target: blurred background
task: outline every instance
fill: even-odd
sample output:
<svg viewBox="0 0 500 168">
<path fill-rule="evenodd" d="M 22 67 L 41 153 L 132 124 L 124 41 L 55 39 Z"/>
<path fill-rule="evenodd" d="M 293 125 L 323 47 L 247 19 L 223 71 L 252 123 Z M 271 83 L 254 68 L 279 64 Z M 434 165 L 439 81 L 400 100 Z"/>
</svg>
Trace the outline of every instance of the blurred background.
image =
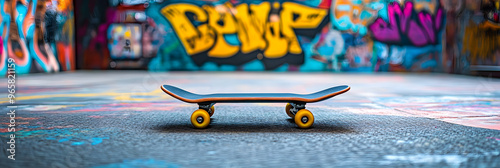
<svg viewBox="0 0 500 168">
<path fill-rule="evenodd" d="M 500 4 L 499 0 L 296 0 L 289 1 L 225 0 L 205 0 L 193 1 L 171 0 L 0 0 L 1 60 L 0 73 L 5 75 L 7 71 L 6 61 L 9 57 L 15 59 L 17 74 L 88 69 L 100 70 L 115 69 L 136 69 L 152 71 L 299 71 L 360 72 L 436 72 L 475 75 L 500 76 Z"/>
</svg>

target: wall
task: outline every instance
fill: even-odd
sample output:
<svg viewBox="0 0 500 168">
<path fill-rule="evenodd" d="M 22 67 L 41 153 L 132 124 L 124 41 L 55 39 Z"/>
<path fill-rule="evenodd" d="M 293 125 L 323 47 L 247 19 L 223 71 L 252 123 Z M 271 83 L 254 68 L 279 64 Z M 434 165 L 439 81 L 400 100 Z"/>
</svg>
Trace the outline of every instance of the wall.
<svg viewBox="0 0 500 168">
<path fill-rule="evenodd" d="M 36 72 L 51 72 L 75 69 L 74 46 L 73 4 L 71 0 L 0 0 L 0 28 L 1 32 L 0 41 L 2 48 L 0 51 L 0 74 L 5 75 L 7 71 L 7 59 L 12 57 L 15 61 L 15 65 L 16 73 L 20 74 Z"/>
<path fill-rule="evenodd" d="M 82 21 L 76 23 L 78 28 L 77 42 L 77 56 L 79 67 L 86 69 L 147 69 L 153 71 L 186 70 L 259 71 L 263 70 L 284 71 L 320 71 L 353 72 L 394 71 L 401 72 L 441 72 L 470 74 L 486 66 L 498 67 L 499 63 L 498 0 L 324 0 L 296 1 L 260 1 L 252 0 L 190 1 L 180 0 L 158 1 L 124 1 L 120 3 L 90 0 L 81 2 L 87 10 L 80 10 Z M 123 31 L 115 31 L 118 25 Z M 139 28 L 125 29 L 130 26 Z"/>
</svg>

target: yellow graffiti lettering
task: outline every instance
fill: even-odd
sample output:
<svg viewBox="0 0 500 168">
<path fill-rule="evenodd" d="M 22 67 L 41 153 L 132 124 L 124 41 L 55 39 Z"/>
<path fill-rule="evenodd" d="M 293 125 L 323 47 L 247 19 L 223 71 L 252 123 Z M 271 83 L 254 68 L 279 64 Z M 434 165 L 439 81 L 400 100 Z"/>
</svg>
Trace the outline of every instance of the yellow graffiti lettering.
<svg viewBox="0 0 500 168">
<path fill-rule="evenodd" d="M 238 21 L 238 25 L 239 27 L 238 32 L 238 36 L 241 43 L 241 49 L 242 53 L 248 53 L 259 49 L 261 50 L 265 49 L 266 45 L 266 41 L 264 39 L 262 35 L 265 30 L 266 23 L 268 16 L 268 12 L 258 12 L 261 11 L 269 11 L 270 7 L 269 2 L 264 2 L 258 5 L 252 4 L 251 3 L 250 8 L 253 14 L 249 14 L 248 4 L 242 4 L 236 7 L 236 12 L 235 17 Z"/>
<path fill-rule="evenodd" d="M 208 52 L 208 56 L 222 58 L 229 57 L 235 54 L 239 51 L 239 46 L 233 46 L 228 44 L 224 38 L 224 34 L 234 34 L 237 30 L 235 21 L 230 13 L 229 14 L 226 10 L 225 13 L 220 13 L 212 6 L 205 5 L 203 8 L 207 12 L 209 17 L 208 22 L 209 26 L 215 30 L 216 36 L 216 41 L 214 47 Z M 221 7 L 225 9 L 225 6 Z"/>
<path fill-rule="evenodd" d="M 194 14 L 195 19 L 200 22 L 206 22 L 208 18 L 204 10 L 197 6 L 189 4 L 172 4 L 162 9 L 161 12 L 170 22 L 173 28 L 177 33 L 177 35 L 185 48 L 187 54 L 192 55 L 205 51 L 209 49 L 213 46 L 214 40 L 215 35 L 212 28 L 205 24 L 199 25 L 197 28 L 193 25 L 186 15 L 187 12 Z"/>
<path fill-rule="evenodd" d="M 283 22 L 287 23 L 287 25 L 289 25 L 294 28 L 305 29 L 311 28 L 315 28 L 321 23 L 323 19 L 327 14 L 327 10 L 314 8 L 309 7 L 293 3 L 288 2 L 284 2 L 286 3 L 283 3 L 283 9 L 281 13 Z M 293 17 L 293 14 L 299 15 L 298 16 L 294 21 Z"/>
</svg>

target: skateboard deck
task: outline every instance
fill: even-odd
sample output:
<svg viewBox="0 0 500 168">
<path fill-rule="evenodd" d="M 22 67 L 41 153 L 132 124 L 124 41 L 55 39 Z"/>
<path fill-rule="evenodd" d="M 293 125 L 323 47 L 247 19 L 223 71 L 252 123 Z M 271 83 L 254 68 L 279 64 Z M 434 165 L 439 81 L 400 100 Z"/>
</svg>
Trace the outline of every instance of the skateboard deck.
<svg viewBox="0 0 500 168">
<path fill-rule="evenodd" d="M 187 91 L 171 85 L 162 85 L 161 88 L 164 92 L 175 98 L 188 103 L 198 103 L 199 109 L 194 111 L 191 117 L 191 122 L 194 127 L 199 128 L 206 128 L 210 122 L 210 118 L 214 113 L 215 109 L 214 108 L 215 103 L 236 103 L 259 102 L 286 102 L 285 111 L 289 117 L 293 118 L 299 128 L 307 128 L 311 127 L 314 121 L 314 116 L 309 110 L 305 109 L 306 103 L 318 102 L 346 92 L 351 88 L 345 85 L 332 87 L 318 92 L 307 94 L 283 93 L 227 93 L 205 94 L 198 94 Z"/>
<path fill-rule="evenodd" d="M 345 85 L 332 87 L 324 90 L 309 94 L 280 93 L 229 93 L 207 94 L 203 95 L 192 93 L 174 86 L 168 85 L 164 85 L 160 87 L 164 92 L 175 98 L 185 102 L 192 103 L 234 103 L 259 102 L 300 102 L 309 103 L 321 101 L 335 96 L 346 92 L 351 88 Z"/>
</svg>

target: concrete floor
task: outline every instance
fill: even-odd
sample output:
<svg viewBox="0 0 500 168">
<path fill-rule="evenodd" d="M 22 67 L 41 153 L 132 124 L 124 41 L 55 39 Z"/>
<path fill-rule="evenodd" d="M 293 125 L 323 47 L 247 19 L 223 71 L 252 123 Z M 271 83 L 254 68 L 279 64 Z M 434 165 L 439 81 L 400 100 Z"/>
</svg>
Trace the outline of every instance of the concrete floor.
<svg viewBox="0 0 500 168">
<path fill-rule="evenodd" d="M 11 133 L 8 129 L 9 116 L 4 113 L 0 117 L 0 136 L 1 140 L 0 167 L 236 167 L 312 167 L 316 166 L 393 167 L 421 166 L 426 167 L 500 167 L 500 88 L 500 79 L 442 74 L 409 74 L 405 73 L 371 74 L 296 73 L 200 72 L 153 73 L 142 71 L 79 71 L 54 74 L 32 74 L 16 77 L 16 161 L 8 159 L 7 142 Z M 291 119 L 284 112 L 285 105 L 278 103 L 218 104 L 210 126 L 202 130 L 192 128 L 189 119 L 191 113 L 197 108 L 197 104 L 188 104 L 169 97 L 159 87 L 163 84 L 171 84 L 196 93 L 267 92 L 311 93 L 332 86 L 345 84 L 351 86 L 351 91 L 325 101 L 309 104 L 305 106 L 315 114 L 315 122 L 312 129 L 298 129 Z M 0 90 L 3 95 L 0 99 L 2 111 L 8 112 L 7 89 Z M 0 79 L 1 83 L 7 83 L 7 79 Z"/>
</svg>

